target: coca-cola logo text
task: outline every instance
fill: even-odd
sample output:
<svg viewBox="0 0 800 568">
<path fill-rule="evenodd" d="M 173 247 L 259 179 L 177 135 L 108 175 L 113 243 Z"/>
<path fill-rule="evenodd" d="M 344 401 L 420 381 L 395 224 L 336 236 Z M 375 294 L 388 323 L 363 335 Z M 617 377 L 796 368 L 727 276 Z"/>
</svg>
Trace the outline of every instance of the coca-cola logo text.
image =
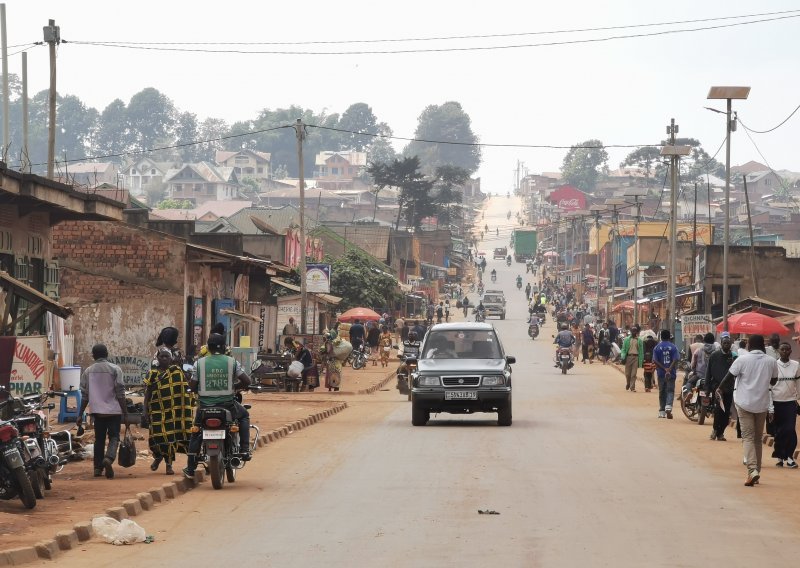
<svg viewBox="0 0 800 568">
<path fill-rule="evenodd" d="M 558 207 L 562 209 L 579 209 L 580 207 L 579 200 L 576 198 L 572 198 L 570 199 L 562 199 L 558 201 Z"/>
</svg>

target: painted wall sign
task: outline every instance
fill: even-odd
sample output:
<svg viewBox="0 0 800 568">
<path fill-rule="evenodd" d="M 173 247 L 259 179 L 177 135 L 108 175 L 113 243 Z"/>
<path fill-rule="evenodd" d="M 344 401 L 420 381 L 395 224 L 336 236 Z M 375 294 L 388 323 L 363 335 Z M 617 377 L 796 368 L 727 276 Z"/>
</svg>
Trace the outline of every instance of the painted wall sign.
<svg viewBox="0 0 800 568">
<path fill-rule="evenodd" d="M 331 264 L 327 264 L 307 263 L 306 282 L 307 291 L 311 293 L 330 293 Z"/>
<path fill-rule="evenodd" d="M 149 373 L 151 367 L 152 357 L 128 356 L 114 356 L 108 358 L 108 361 L 117 365 L 122 369 L 124 380 L 126 386 L 132 386 L 141 385 L 144 377 Z"/>
<path fill-rule="evenodd" d="M 47 379 L 46 366 L 47 338 L 43 336 L 28 336 L 24 337 L 16 337 L 13 353 L 9 384 L 9 389 L 11 393 L 18 396 L 41 392 L 47 387 L 46 383 Z"/>
</svg>

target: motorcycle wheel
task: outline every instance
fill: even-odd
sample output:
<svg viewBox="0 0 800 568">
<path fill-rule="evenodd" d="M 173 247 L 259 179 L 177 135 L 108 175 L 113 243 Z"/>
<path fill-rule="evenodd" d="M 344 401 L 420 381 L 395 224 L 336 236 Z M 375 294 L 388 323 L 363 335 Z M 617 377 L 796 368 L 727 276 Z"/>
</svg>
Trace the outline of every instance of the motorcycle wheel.
<svg viewBox="0 0 800 568">
<path fill-rule="evenodd" d="M 23 467 L 21 467 L 14 470 L 13 473 L 19 492 L 19 497 L 26 509 L 31 509 L 35 508 L 37 500 L 34 491 L 27 473 Z"/>
<path fill-rule="evenodd" d="M 701 405 L 700 404 L 700 409 L 698 413 L 697 414 L 697 419 L 698 425 L 702 426 L 705 422 L 706 416 L 707 415 L 706 408 Z"/>
<path fill-rule="evenodd" d="M 562 366 L 561 368 L 562 374 L 566 375 L 567 373 L 567 368 L 566 366 Z"/>
<path fill-rule="evenodd" d="M 43 499 L 45 496 L 45 489 L 44 480 L 45 474 L 42 470 L 38 468 L 32 471 L 31 470 L 29 477 L 35 497 L 38 499 Z"/>
<path fill-rule="evenodd" d="M 685 416 L 690 420 L 694 422 L 698 421 L 698 416 L 697 405 L 690 403 L 686 404 L 685 398 L 682 392 L 680 394 L 681 409 Z"/>
<path fill-rule="evenodd" d="M 217 490 L 222 489 L 224 484 L 224 471 L 225 467 L 220 455 L 215 455 L 210 457 L 209 456 L 208 467 L 213 489 Z"/>
<path fill-rule="evenodd" d="M 360 354 L 355 357 L 354 358 L 352 362 L 352 368 L 357 370 L 363 368 L 366 364 L 366 358 Z"/>
</svg>

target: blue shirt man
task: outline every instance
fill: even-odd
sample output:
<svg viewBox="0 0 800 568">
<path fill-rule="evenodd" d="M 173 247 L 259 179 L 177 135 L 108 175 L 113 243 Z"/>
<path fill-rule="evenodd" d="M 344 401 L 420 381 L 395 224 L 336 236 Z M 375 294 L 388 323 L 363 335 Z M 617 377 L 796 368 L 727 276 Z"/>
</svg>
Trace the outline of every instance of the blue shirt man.
<svg viewBox="0 0 800 568">
<path fill-rule="evenodd" d="M 674 391 L 676 374 L 675 370 L 679 360 L 679 354 L 676 346 L 670 341 L 671 337 L 669 330 L 662 330 L 660 335 L 661 341 L 657 344 L 653 350 L 653 360 L 656 365 L 659 389 L 659 418 L 665 418 L 672 419 L 672 402 L 675 397 Z"/>
</svg>

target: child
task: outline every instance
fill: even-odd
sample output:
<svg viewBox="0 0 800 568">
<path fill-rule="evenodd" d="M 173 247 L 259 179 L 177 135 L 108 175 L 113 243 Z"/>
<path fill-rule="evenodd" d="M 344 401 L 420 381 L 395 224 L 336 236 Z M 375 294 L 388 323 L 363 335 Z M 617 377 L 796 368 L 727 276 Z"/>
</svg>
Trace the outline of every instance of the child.
<svg viewBox="0 0 800 568">
<path fill-rule="evenodd" d="M 644 357 L 643 369 L 644 373 L 645 392 L 650 392 L 653 387 L 653 379 L 654 373 L 656 369 L 656 365 L 652 358 L 653 354 L 652 351 L 646 351 Z"/>
</svg>

